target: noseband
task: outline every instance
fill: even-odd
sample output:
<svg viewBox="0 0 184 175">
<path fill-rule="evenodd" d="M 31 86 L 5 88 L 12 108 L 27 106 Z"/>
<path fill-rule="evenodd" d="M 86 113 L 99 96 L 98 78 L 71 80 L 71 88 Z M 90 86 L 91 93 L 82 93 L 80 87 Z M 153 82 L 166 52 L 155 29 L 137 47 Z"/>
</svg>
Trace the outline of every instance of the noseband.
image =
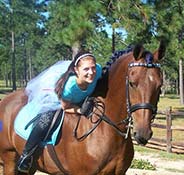
<svg viewBox="0 0 184 175">
<path fill-rule="evenodd" d="M 126 77 L 126 100 L 127 110 L 127 114 L 128 114 L 126 119 L 123 121 L 125 121 L 130 124 L 131 122 L 132 124 L 132 113 L 136 111 L 136 110 L 143 109 L 148 109 L 152 111 L 152 119 L 154 119 L 157 113 L 157 104 L 155 107 L 153 104 L 147 103 L 139 103 L 132 105 L 130 101 L 129 90 L 129 79 L 127 75 Z M 138 67 L 155 68 L 160 68 L 160 64 L 156 63 L 130 63 L 128 66 L 128 68 L 134 67 Z"/>
</svg>

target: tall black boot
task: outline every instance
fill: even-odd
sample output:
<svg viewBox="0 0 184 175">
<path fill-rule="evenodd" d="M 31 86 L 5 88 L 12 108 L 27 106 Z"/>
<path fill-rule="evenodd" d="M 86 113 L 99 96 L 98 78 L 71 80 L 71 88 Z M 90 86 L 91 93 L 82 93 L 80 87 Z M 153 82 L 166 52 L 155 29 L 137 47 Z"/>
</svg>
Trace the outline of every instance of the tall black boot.
<svg viewBox="0 0 184 175">
<path fill-rule="evenodd" d="M 17 166 L 19 172 L 28 173 L 29 173 L 30 168 L 32 167 L 33 161 L 33 156 L 28 153 L 25 151 L 24 150 L 18 161 Z"/>
<path fill-rule="evenodd" d="M 17 165 L 18 169 L 18 171 L 25 173 L 28 173 L 31 167 L 32 167 L 33 159 L 33 154 L 34 154 L 36 149 L 38 148 L 40 143 L 44 140 L 45 135 L 46 135 L 53 118 L 55 111 L 50 111 L 52 112 L 49 112 L 41 114 L 41 115 L 34 127 L 27 141 L 22 154 L 19 160 Z"/>
</svg>

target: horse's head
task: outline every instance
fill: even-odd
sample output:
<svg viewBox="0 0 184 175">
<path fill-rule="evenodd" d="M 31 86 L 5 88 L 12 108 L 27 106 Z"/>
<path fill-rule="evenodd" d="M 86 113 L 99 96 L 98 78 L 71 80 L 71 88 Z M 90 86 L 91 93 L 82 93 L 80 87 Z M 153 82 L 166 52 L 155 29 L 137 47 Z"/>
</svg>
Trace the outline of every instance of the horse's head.
<svg viewBox="0 0 184 175">
<path fill-rule="evenodd" d="M 159 60 L 164 56 L 165 48 L 162 42 L 161 43 L 159 49 L 154 53 L 147 51 L 140 45 L 135 46 L 133 52 L 134 60 L 129 63 L 126 81 L 126 93 L 128 117 L 129 119 L 133 119 L 133 132 L 135 140 L 140 144 L 145 145 L 152 136 L 151 123 L 156 115 L 157 109 L 157 105 L 159 98 L 160 93 L 162 84 L 162 74 L 160 68 Z"/>
</svg>

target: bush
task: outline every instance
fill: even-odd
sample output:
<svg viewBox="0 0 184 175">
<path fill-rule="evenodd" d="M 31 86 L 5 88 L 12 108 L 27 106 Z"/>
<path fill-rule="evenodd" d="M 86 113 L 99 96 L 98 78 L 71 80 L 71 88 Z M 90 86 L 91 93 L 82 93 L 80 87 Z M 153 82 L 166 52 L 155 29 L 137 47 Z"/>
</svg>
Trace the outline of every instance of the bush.
<svg viewBox="0 0 184 175">
<path fill-rule="evenodd" d="M 143 160 L 141 159 L 142 160 L 134 159 L 133 160 L 130 168 L 138 169 L 151 170 L 156 170 L 156 167 L 153 165 L 148 161 Z"/>
</svg>

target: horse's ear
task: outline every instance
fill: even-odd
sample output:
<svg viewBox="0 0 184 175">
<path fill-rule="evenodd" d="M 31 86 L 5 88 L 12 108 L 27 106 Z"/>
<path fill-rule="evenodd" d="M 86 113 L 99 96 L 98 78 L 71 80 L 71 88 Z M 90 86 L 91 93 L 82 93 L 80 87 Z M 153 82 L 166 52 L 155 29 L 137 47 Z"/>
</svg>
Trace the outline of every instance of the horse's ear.
<svg viewBox="0 0 184 175">
<path fill-rule="evenodd" d="M 166 46 L 166 42 L 165 44 L 166 41 L 165 40 L 161 40 L 160 43 L 160 45 L 158 49 L 154 54 L 154 58 L 158 60 L 160 60 L 165 56 Z"/>
<path fill-rule="evenodd" d="M 134 48 L 133 53 L 133 55 L 135 59 L 136 60 L 140 59 L 144 50 L 143 46 L 141 44 L 137 44 Z"/>
</svg>

